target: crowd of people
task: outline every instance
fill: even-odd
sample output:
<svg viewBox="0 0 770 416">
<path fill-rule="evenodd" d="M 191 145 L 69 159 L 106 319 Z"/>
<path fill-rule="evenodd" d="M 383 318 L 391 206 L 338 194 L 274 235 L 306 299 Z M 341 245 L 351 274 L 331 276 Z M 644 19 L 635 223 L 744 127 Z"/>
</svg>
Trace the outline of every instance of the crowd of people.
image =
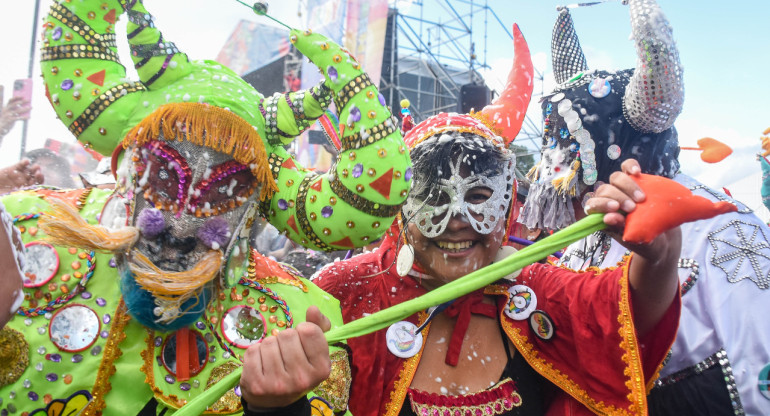
<svg viewBox="0 0 770 416">
<path fill-rule="evenodd" d="M 509 147 L 521 128 L 532 93 L 532 63 L 524 36 L 514 24 L 515 59 L 505 88 L 496 100 L 477 112 L 436 114 L 400 125 L 356 59 L 322 34 L 292 29 L 289 41 L 324 74 L 320 85 L 265 97 L 229 69 L 213 61 L 192 61 L 161 33 L 141 1 L 87 0 L 54 4 L 44 23 L 43 76 L 55 110 L 80 142 L 104 156 L 96 171 L 79 174 L 84 186 L 75 186 L 66 161 L 47 149 L 36 149 L 15 165 L 0 170 L 0 327 L 0 415 L 156 415 L 160 414 L 329 415 L 770 415 L 770 332 L 761 317 L 770 300 L 770 229 L 744 204 L 681 173 L 675 122 L 684 105 L 683 73 L 670 25 L 655 0 L 627 1 L 638 64 L 632 70 L 610 71 L 589 68 L 568 8 L 560 8 L 553 31 L 552 64 L 557 86 L 540 100 L 544 124 L 540 158 L 522 185 L 515 178 L 516 157 Z M 285 148 L 333 103 L 340 122 L 336 162 L 328 174 L 304 168 Z M 565 247 L 562 255 L 500 274 L 491 268 L 518 254 L 515 248 L 564 229 L 594 214 L 602 214 L 602 229 Z M 496 280 L 414 313 L 408 305 L 437 294 L 481 270 Z M 129 81 L 114 51 L 113 24 L 122 13 L 128 15 L 128 39 L 140 81 Z M 409 314 L 358 330 L 358 336 L 330 345 L 326 334 L 403 307 Z M 13 98 L 0 112 L 0 135 L 5 135 L 29 105 Z M 93 94 L 80 96 L 69 74 L 100 81 Z M 80 59 L 72 44 L 101 50 L 99 59 Z M 770 140 L 765 140 L 762 169 L 769 171 Z"/>
</svg>

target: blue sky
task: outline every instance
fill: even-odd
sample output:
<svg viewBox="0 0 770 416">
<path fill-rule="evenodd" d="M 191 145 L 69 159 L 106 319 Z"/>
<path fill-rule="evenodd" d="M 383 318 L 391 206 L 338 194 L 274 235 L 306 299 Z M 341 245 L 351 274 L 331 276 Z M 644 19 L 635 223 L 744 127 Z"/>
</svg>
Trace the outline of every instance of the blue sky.
<svg viewBox="0 0 770 416">
<path fill-rule="evenodd" d="M 766 77 L 770 69 L 770 33 L 767 22 L 770 11 L 770 3 L 758 0 L 720 1 L 658 0 L 673 27 L 685 73 L 685 107 L 676 124 L 682 146 L 695 146 L 698 138 L 709 136 L 727 143 L 735 153 L 716 166 L 703 163 L 695 152 L 682 152 L 683 171 L 714 187 L 728 187 L 736 197 L 756 210 L 766 220 L 770 215 L 762 206 L 759 195 L 760 167 L 753 156 L 760 150 L 759 139 L 762 131 L 770 125 L 769 103 L 770 85 Z M 235 1 L 209 0 L 144 0 L 146 7 L 154 14 L 159 28 L 193 59 L 213 59 L 239 20 L 265 21 Z M 598 69 L 621 69 L 635 66 L 635 57 L 631 42 L 628 9 L 618 1 L 571 10 L 590 67 Z M 491 0 L 487 3 L 507 26 L 518 22 L 529 44 L 535 64 L 546 76 L 546 91 L 552 78 L 550 68 L 550 39 L 557 6 L 567 3 L 548 0 Z M 6 100 L 14 79 L 26 77 L 34 2 L 4 2 L 3 23 L 0 27 L 0 52 L 4 58 L 0 71 L 0 83 L 6 86 Z M 38 83 L 35 90 L 33 118 L 30 123 L 28 148 L 40 147 L 48 136 L 62 140 L 73 140 L 64 127 L 60 125 L 42 94 L 42 86 Z M 503 78 L 509 69 L 512 56 L 511 42 L 490 16 L 487 62 L 493 67 L 491 77 Z M 297 15 L 297 0 L 271 1 L 270 13 L 292 25 L 302 26 L 302 18 Z M 0 166 L 10 164 L 17 159 L 21 127 L 17 125 L 0 146 Z M 49 1 L 41 0 L 41 15 L 47 12 Z M 476 38 L 477 51 L 481 51 L 483 40 Z M 433 17 L 440 18 L 433 7 L 429 9 Z M 454 2 L 458 9 L 465 7 L 462 2 Z M 428 7 L 433 0 L 423 0 Z M 35 77 L 40 73 L 36 66 Z"/>
</svg>

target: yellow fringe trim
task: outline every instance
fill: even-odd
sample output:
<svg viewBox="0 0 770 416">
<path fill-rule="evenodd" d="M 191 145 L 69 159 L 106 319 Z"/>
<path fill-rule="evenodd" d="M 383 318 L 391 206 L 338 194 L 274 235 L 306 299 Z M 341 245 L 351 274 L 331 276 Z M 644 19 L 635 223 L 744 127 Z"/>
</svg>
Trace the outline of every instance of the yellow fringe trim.
<svg viewBox="0 0 770 416">
<path fill-rule="evenodd" d="M 136 241 L 139 237 L 139 230 L 133 227 L 126 227 L 115 230 L 108 229 L 102 226 L 88 224 L 80 215 L 77 209 L 61 199 L 55 198 L 46 199 L 50 205 L 50 211 L 39 217 L 38 226 L 48 236 L 45 240 L 57 245 L 71 246 L 89 250 L 104 251 L 116 253 L 127 251 Z"/>
<path fill-rule="evenodd" d="M 194 144 L 207 147 L 232 156 L 237 162 L 249 167 L 259 183 L 263 184 L 260 193 L 260 200 L 268 199 L 278 189 L 271 173 L 263 140 L 253 126 L 237 115 L 227 110 L 206 104 L 194 103 L 172 103 L 161 106 L 135 126 L 126 136 L 122 146 L 126 148 L 133 143 L 143 145 L 162 136 L 166 140 L 186 140 Z"/>
<path fill-rule="evenodd" d="M 559 194 L 563 195 L 567 194 L 571 196 L 575 196 L 577 192 L 577 187 L 575 186 L 570 189 L 567 188 L 577 174 L 581 166 L 580 161 L 576 159 L 572 163 L 570 172 L 566 177 L 558 178 L 552 181 L 553 186 L 555 187 Z"/>
</svg>

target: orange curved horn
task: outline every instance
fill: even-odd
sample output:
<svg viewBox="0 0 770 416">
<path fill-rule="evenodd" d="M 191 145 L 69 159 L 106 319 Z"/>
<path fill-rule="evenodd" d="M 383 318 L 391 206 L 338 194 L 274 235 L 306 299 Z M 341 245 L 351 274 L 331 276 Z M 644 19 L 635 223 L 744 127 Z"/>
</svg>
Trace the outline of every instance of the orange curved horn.
<svg viewBox="0 0 770 416">
<path fill-rule="evenodd" d="M 507 145 L 514 140 L 521 129 L 532 94 L 534 71 L 529 48 L 517 24 L 513 24 L 513 31 L 514 55 L 513 65 L 508 77 L 505 87 L 498 98 L 481 110 L 493 123 L 494 127 L 502 131 L 502 137 Z"/>
</svg>

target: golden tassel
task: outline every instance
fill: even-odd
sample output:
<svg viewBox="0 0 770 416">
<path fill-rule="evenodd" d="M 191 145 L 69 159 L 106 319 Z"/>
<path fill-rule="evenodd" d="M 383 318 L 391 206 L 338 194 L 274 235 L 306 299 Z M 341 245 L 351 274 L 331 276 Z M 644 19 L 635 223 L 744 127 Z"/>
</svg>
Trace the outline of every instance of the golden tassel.
<svg viewBox="0 0 770 416">
<path fill-rule="evenodd" d="M 112 252 L 126 252 L 136 241 L 139 237 L 139 231 L 134 227 L 126 227 L 114 230 L 109 229 L 102 226 L 88 224 L 80 215 L 77 209 L 59 198 L 48 198 L 51 210 L 40 217 L 38 224 L 40 228 L 48 237 L 44 240 L 56 245 L 71 246 L 89 250 Z"/>
<path fill-rule="evenodd" d="M 221 251 L 211 250 L 204 255 L 190 271 L 172 272 L 162 270 L 152 263 L 148 258 L 138 251 L 132 252 L 132 257 L 129 263 L 130 268 L 135 277 L 136 282 L 143 288 L 158 298 L 168 300 L 178 301 L 180 304 L 193 295 L 196 290 L 215 278 L 218 274 L 223 263 Z"/>
<path fill-rule="evenodd" d="M 270 169 L 264 144 L 258 132 L 247 122 L 236 114 L 218 107 L 199 103 L 172 103 L 161 106 L 131 129 L 122 143 L 125 149 L 134 142 L 141 146 L 161 136 L 166 140 L 186 140 L 196 145 L 203 146 L 232 156 L 237 162 L 250 167 L 257 181 L 263 185 L 260 192 L 260 199 L 264 200 L 278 190 Z"/>
</svg>

